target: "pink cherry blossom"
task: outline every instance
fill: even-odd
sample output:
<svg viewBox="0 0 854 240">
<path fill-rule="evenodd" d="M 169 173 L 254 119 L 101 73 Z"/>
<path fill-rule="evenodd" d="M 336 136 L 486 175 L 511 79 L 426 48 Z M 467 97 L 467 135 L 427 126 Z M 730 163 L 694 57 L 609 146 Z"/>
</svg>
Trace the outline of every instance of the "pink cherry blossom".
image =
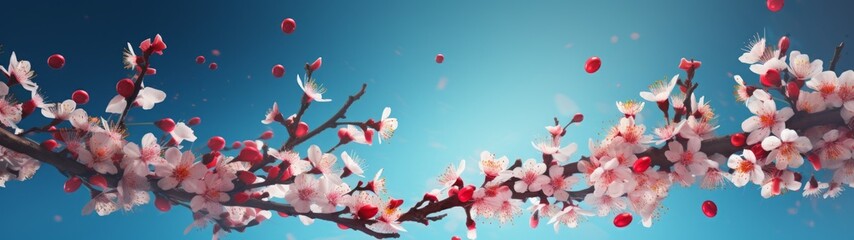
<svg viewBox="0 0 854 240">
<path fill-rule="evenodd" d="M 120 151 L 121 147 L 118 142 L 114 141 L 108 134 L 102 133 L 94 133 L 88 140 L 86 144 L 88 151 L 81 146 L 75 151 L 78 155 L 78 161 L 102 174 L 114 174 L 118 172 L 118 170 L 112 160 L 113 155 Z"/>
<path fill-rule="evenodd" d="M 788 68 L 790 73 L 799 80 L 805 80 L 809 79 L 822 72 L 823 61 L 819 59 L 815 59 L 811 63 L 808 54 L 803 54 L 799 51 L 793 51 L 789 53 L 789 64 Z"/>
<path fill-rule="evenodd" d="M 217 218 L 223 211 L 223 207 L 222 203 L 229 201 L 230 198 L 227 192 L 232 190 L 234 186 L 231 181 L 220 178 L 220 176 L 211 172 L 207 172 L 205 175 L 203 184 L 193 191 L 196 195 L 191 199 L 190 204 L 191 208 L 194 212 L 198 212 L 203 209 L 215 218 Z"/>
<path fill-rule="evenodd" d="M 633 117 L 640 113 L 643 110 L 645 103 L 632 100 L 628 100 L 630 101 L 620 102 L 616 102 L 616 105 L 619 111 L 625 115 L 627 117 Z"/>
<path fill-rule="evenodd" d="M 515 182 L 514 189 L 517 192 L 522 193 L 530 191 L 533 192 L 537 192 L 541 190 L 543 185 L 549 182 L 549 177 L 544 175 L 547 166 L 543 163 L 538 163 L 533 159 L 529 159 L 524 162 L 521 168 L 515 168 L 513 171 L 513 176 L 521 180 Z"/>
<path fill-rule="evenodd" d="M 778 111 L 777 110 L 774 100 L 763 100 L 761 96 L 761 91 L 757 90 L 752 98 L 747 101 L 748 109 L 755 115 L 742 122 L 742 130 L 746 132 L 750 132 L 747 139 L 747 144 L 751 145 L 759 142 L 763 139 L 769 136 L 772 132 L 776 134 L 783 130 L 785 127 L 785 122 L 795 114 L 790 107 L 786 107 Z"/>
<path fill-rule="evenodd" d="M 564 207 L 564 208 L 552 216 L 548 223 L 549 224 L 553 224 L 556 232 L 558 232 L 560 225 L 564 225 L 570 228 L 574 228 L 577 227 L 579 221 L 583 220 L 587 216 L 593 216 L 594 214 L 577 206 L 573 205 L 569 205 Z"/>
<path fill-rule="evenodd" d="M 487 151 L 481 152 L 481 159 L 479 163 L 480 170 L 488 177 L 494 178 L 501 174 L 506 172 L 507 166 L 509 161 L 507 157 L 503 156 L 497 159 L 496 159 L 494 155 Z"/>
<path fill-rule="evenodd" d="M 385 107 L 382 113 L 382 118 L 381 118 L 378 131 L 380 135 L 379 141 L 381 144 L 383 140 L 387 140 L 391 138 L 398 127 L 398 123 L 397 118 L 390 118 L 391 111 L 391 107 Z"/>
<path fill-rule="evenodd" d="M 317 186 L 325 186 L 325 184 L 321 184 L 313 175 L 307 174 L 303 174 L 297 176 L 284 197 L 287 202 L 293 206 L 296 212 L 301 213 L 307 213 L 311 211 L 311 205 L 321 206 L 322 209 L 327 203 L 325 194 L 326 189 Z"/>
<path fill-rule="evenodd" d="M 161 178 L 158 182 L 158 186 L 164 190 L 169 190 L 179 186 L 189 192 L 199 192 L 205 183 L 201 180 L 207 171 L 205 165 L 199 162 L 194 163 L 195 157 L 191 151 L 182 152 L 174 147 L 165 150 L 165 158 L 166 162 L 155 166 L 155 174 Z"/>
<path fill-rule="evenodd" d="M 161 155 L 162 150 L 155 137 L 152 133 L 148 133 L 143 136 L 141 143 L 142 143 L 142 147 L 132 142 L 128 142 L 123 148 L 124 156 L 120 166 L 127 171 L 134 171 L 144 176 L 151 172 L 148 166 L 153 166 L 165 163 L 165 159 Z"/>
<path fill-rule="evenodd" d="M 611 196 L 618 196 L 625 193 L 625 181 L 631 177 L 631 171 L 628 167 L 620 166 L 619 165 L 618 159 L 614 158 L 607 161 L 603 164 L 595 169 L 589 176 L 589 181 L 595 188 L 593 194 L 600 196 L 604 194 L 607 194 Z"/>
<path fill-rule="evenodd" d="M 815 75 L 812 79 L 808 80 L 805 85 L 809 88 L 819 93 L 824 100 L 827 107 L 840 107 L 843 103 L 842 98 L 840 97 L 838 92 L 840 87 L 835 73 L 831 71 L 825 71 Z"/>
<path fill-rule="evenodd" d="M 799 137 L 795 131 L 790 129 L 785 129 L 780 133 L 780 137 L 772 136 L 765 138 L 762 142 L 763 149 L 770 152 L 766 158 L 770 160 L 775 160 L 777 169 L 796 168 L 800 167 L 803 163 L 803 154 L 812 149 L 812 146 L 809 140 L 805 137 L 801 136 Z"/>
<path fill-rule="evenodd" d="M 20 84 L 27 90 L 34 93 L 38 90 L 38 85 L 31 80 L 35 76 L 35 72 L 31 69 L 31 65 L 29 61 L 23 60 L 18 60 L 14 51 L 13 51 L 10 57 L 9 63 L 8 67 L 4 67 L 0 65 L 0 71 L 10 79 L 9 85 Z"/>
<path fill-rule="evenodd" d="M 14 103 L 11 99 L 7 97 L 9 93 L 9 87 L 4 83 L 0 82 L 0 124 L 13 128 L 17 128 L 17 123 L 21 121 L 22 117 L 22 110 L 20 105 Z"/>
<path fill-rule="evenodd" d="M 327 90 L 323 86 L 319 85 L 314 79 L 307 79 L 304 83 L 298 74 L 297 76 L 297 82 L 299 86 L 303 91 L 308 98 L 315 101 L 320 102 L 330 102 L 330 99 L 325 99 L 321 96 Z"/>
<path fill-rule="evenodd" d="M 276 102 L 274 102 L 272 107 L 265 116 L 265 119 L 264 119 L 260 122 L 264 124 L 269 124 L 275 121 L 284 121 L 284 120 L 279 110 L 279 108 Z"/>
<path fill-rule="evenodd" d="M 783 170 L 773 171 L 766 179 L 762 185 L 761 194 L 762 198 L 769 198 L 781 194 L 784 189 L 787 189 L 791 191 L 795 191 L 800 189 L 802 184 L 795 180 L 794 172 Z"/>
<path fill-rule="evenodd" d="M 746 185 L 748 181 L 752 181 L 755 184 L 761 184 L 765 176 L 761 165 L 757 164 L 757 160 L 752 151 L 745 150 L 741 156 L 734 154 L 730 156 L 727 164 L 729 168 L 734 170 L 731 176 L 731 180 L 735 186 L 742 187 Z"/>
<path fill-rule="evenodd" d="M 668 83 L 663 80 L 656 81 L 656 82 L 649 86 L 650 92 L 641 92 L 640 96 L 647 101 L 660 103 L 661 102 L 666 102 L 668 99 L 680 76 L 677 73 Z"/>
<path fill-rule="evenodd" d="M 453 164 L 447 167 L 444 173 L 437 178 L 439 184 L 446 188 L 449 187 L 455 183 L 465 169 L 466 163 L 465 165 L 465 160 L 461 160 L 457 168 L 455 168 Z"/>
<path fill-rule="evenodd" d="M 354 155 L 353 157 L 345 151 L 344 150 L 341 154 L 341 158 L 344 164 L 346 169 L 347 169 L 352 173 L 358 176 L 363 177 L 364 170 L 362 168 L 358 160 L 359 158 Z"/>
<path fill-rule="evenodd" d="M 614 197 L 607 195 L 596 196 L 595 194 L 587 194 L 582 202 L 584 202 L 591 205 L 598 209 L 598 216 L 605 216 L 612 212 L 619 212 L 626 209 L 627 205 L 625 201 L 622 197 Z"/>
<path fill-rule="evenodd" d="M 555 199 L 562 201 L 567 201 L 569 198 L 569 194 L 567 191 L 571 190 L 573 185 L 578 182 L 577 177 L 573 176 L 565 176 L 563 167 L 557 165 L 553 165 L 548 169 L 549 179 L 547 183 L 542 185 L 542 191 L 546 196 L 550 196 L 554 195 Z"/>
</svg>

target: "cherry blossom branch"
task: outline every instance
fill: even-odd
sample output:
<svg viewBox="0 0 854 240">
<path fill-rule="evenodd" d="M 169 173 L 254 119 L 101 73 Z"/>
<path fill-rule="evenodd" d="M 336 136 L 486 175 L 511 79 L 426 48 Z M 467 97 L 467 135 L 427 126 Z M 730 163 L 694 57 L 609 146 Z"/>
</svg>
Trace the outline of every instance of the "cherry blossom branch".
<svg viewBox="0 0 854 240">
<path fill-rule="evenodd" d="M 304 136 L 300 137 L 296 137 L 291 140 L 287 141 L 285 145 L 280 149 L 284 150 L 288 150 L 292 149 L 296 146 L 305 141 L 322 132 L 327 129 L 336 127 L 336 121 L 340 119 L 345 119 L 347 111 L 354 102 L 360 99 L 365 92 L 367 84 L 362 84 L 361 88 L 358 92 L 353 95 L 349 96 L 348 99 L 342 107 L 332 116 L 326 121 L 322 124 L 309 132 Z"/>
<path fill-rule="evenodd" d="M 831 71 L 835 71 L 836 66 L 841 55 L 841 51 L 843 50 L 845 44 L 843 43 L 845 42 L 841 42 L 835 49 L 834 54 L 829 66 L 828 70 Z"/>
<path fill-rule="evenodd" d="M 126 129 L 125 120 L 129 111 L 135 103 L 136 99 L 143 87 L 142 86 L 143 80 L 149 68 L 150 63 L 149 60 L 150 57 L 153 52 L 151 48 L 148 50 L 144 51 L 142 58 L 142 63 L 138 72 L 137 73 L 137 77 L 134 83 L 134 89 L 131 95 L 125 97 L 126 104 L 119 118 L 118 123 L 118 127 L 121 129 Z"/>
</svg>

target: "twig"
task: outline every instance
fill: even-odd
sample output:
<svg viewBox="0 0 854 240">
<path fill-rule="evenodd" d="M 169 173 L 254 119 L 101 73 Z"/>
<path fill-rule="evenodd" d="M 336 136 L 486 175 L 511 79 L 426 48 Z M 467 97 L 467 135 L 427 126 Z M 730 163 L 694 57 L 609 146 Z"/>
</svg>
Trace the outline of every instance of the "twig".
<svg viewBox="0 0 854 240">
<path fill-rule="evenodd" d="M 844 42 L 841 42 L 836 48 L 828 69 L 830 71 L 835 71 L 836 66 L 841 56 L 841 52 L 844 47 Z"/>
</svg>

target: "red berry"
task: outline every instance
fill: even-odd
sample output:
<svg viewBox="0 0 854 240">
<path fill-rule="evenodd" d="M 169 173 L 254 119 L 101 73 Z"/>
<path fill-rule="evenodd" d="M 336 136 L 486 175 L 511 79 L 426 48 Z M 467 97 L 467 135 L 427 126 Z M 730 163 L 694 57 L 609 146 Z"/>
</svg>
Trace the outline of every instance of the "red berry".
<svg viewBox="0 0 854 240">
<path fill-rule="evenodd" d="M 65 183 L 64 184 L 63 189 L 66 193 L 70 193 L 74 192 L 78 190 L 82 183 L 82 181 L 79 177 L 75 176 L 70 177 L 72 178 L 67 179 Z"/>
<path fill-rule="evenodd" d="M 254 173 L 246 171 L 238 171 L 236 174 L 237 176 L 241 181 L 242 182 L 247 185 L 252 184 L 256 181 L 257 177 Z"/>
<path fill-rule="evenodd" d="M 283 65 L 279 64 L 275 65 L 274 65 L 272 69 L 272 73 L 275 78 L 279 78 L 283 77 L 285 73 L 285 69 Z"/>
<path fill-rule="evenodd" d="M 637 159 L 633 165 L 633 168 L 632 168 L 635 173 L 642 173 L 644 172 L 650 167 L 651 163 L 651 158 L 648 156 L 644 156 L 642 157 Z"/>
<path fill-rule="evenodd" d="M 198 64 L 203 64 L 206 60 L 204 56 L 198 56 L 195 58 L 195 62 Z"/>
<path fill-rule="evenodd" d="M 633 216 L 629 213 L 621 213 L 614 218 L 613 223 L 616 227 L 621 228 L 628 226 L 632 221 L 633 220 Z"/>
<path fill-rule="evenodd" d="M 49 151 L 53 151 L 58 145 L 58 144 L 55 140 L 51 139 L 47 139 L 49 140 L 44 141 L 40 144 L 42 148 L 43 148 Z"/>
<path fill-rule="evenodd" d="M 86 91 L 82 90 L 76 90 L 72 95 L 72 100 L 79 105 L 80 105 L 88 103 L 89 99 L 89 95 Z"/>
<path fill-rule="evenodd" d="M 31 99 L 27 101 L 22 104 L 22 113 L 21 115 L 23 119 L 31 114 L 32 114 L 37 106 L 35 101 Z"/>
<path fill-rule="evenodd" d="M 706 216 L 710 218 L 715 217 L 718 211 L 716 204 L 712 201 L 711 200 L 707 200 L 702 203 L 701 209 Z"/>
<path fill-rule="evenodd" d="M 240 141 L 236 141 L 232 143 L 231 147 L 232 149 L 236 149 L 241 148 L 242 145 Z"/>
<path fill-rule="evenodd" d="M 197 125 L 201 123 L 201 121 L 200 117 L 194 117 L 190 119 L 189 119 L 187 123 L 188 126 L 193 126 Z"/>
<path fill-rule="evenodd" d="M 153 124 L 166 133 L 169 133 L 173 131 L 176 125 L 176 123 L 170 118 L 164 118 L 162 119 L 157 121 Z"/>
<path fill-rule="evenodd" d="M 281 24 L 281 29 L 284 33 L 289 34 L 293 33 L 295 31 L 296 25 L 295 20 L 291 18 L 287 18 L 283 20 Z"/>
<path fill-rule="evenodd" d="M 781 10 L 783 8 L 784 4 L 784 0 L 767 0 L 766 3 L 768 9 L 773 12 L 777 12 Z"/>
<path fill-rule="evenodd" d="M 212 151 L 219 151 L 223 149 L 225 145 L 225 139 L 219 136 L 215 136 L 210 138 L 207 144 L 208 148 Z"/>
<path fill-rule="evenodd" d="M 266 140 L 271 139 L 274 135 L 273 131 L 269 130 L 268 130 L 264 132 L 259 137 L 259 139 Z"/>
<path fill-rule="evenodd" d="M 63 67 L 65 63 L 65 59 L 62 55 L 58 54 L 54 54 L 50 56 L 47 61 L 49 66 L 54 69 L 59 69 Z"/>
<path fill-rule="evenodd" d="M 780 87 L 782 83 L 781 82 L 781 77 L 779 71 L 775 69 L 768 69 L 765 74 L 760 75 L 760 80 L 763 85 L 767 87 Z"/>
<path fill-rule="evenodd" d="M 257 148 L 253 147 L 248 147 L 248 146 L 244 148 L 243 148 L 238 155 L 238 160 L 243 161 L 249 162 L 253 164 L 260 162 L 263 158 L 263 156 Z"/>
<path fill-rule="evenodd" d="M 601 61 L 599 57 L 593 56 L 588 59 L 585 63 L 585 70 L 586 72 L 591 74 L 597 72 L 601 66 Z"/>
<path fill-rule="evenodd" d="M 218 64 L 216 63 L 210 63 L 209 65 L 209 69 L 212 70 L 216 70 L 218 68 Z"/>
<path fill-rule="evenodd" d="M 97 186 L 103 189 L 106 189 L 108 186 L 106 178 L 103 175 L 97 174 L 89 178 L 89 183 L 93 185 L 93 186 Z"/>
<path fill-rule="evenodd" d="M 745 145 L 746 138 L 745 134 L 741 133 L 736 133 L 731 136 L 731 142 L 732 146 L 737 147 L 741 147 Z"/>
<path fill-rule="evenodd" d="M 435 58 L 436 63 L 440 64 L 443 63 L 444 59 L 444 55 L 442 54 L 437 54 Z"/>
<path fill-rule="evenodd" d="M 128 78 L 124 78 L 119 81 L 116 86 L 116 90 L 118 94 L 126 98 L 132 95 L 135 89 L 135 85 L 133 81 L 132 80 Z"/>
<path fill-rule="evenodd" d="M 460 240 L 462 239 L 458 236 L 453 236 L 452 235 L 451 240 Z"/>
<path fill-rule="evenodd" d="M 159 211 L 166 212 L 170 210 L 172 206 L 169 200 L 165 198 L 160 195 L 156 195 L 155 204 L 156 207 Z"/>
<path fill-rule="evenodd" d="M 320 57 L 314 61 L 310 66 L 310 70 L 312 71 L 316 71 L 317 70 L 321 67 L 322 63 L 322 57 Z"/>
<path fill-rule="evenodd" d="M 306 135 L 308 133 L 309 127 L 305 122 L 300 122 L 297 127 L 295 133 L 297 138 L 298 137 L 302 137 Z"/>
</svg>

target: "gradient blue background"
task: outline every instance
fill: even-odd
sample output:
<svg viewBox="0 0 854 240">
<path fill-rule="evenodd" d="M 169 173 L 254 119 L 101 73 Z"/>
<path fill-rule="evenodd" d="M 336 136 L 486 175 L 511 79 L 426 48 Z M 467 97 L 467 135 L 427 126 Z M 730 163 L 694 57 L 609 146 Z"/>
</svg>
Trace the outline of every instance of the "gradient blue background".
<svg viewBox="0 0 854 240">
<path fill-rule="evenodd" d="M 348 120 L 379 118 L 382 108 L 389 105 L 402 124 L 391 143 L 369 147 L 348 145 L 344 148 L 367 159 L 367 176 L 384 167 L 390 194 L 407 200 L 406 208 L 435 186 L 435 178 L 448 164 L 469 159 L 468 180 L 480 179 L 475 165 L 479 151 L 486 150 L 515 159 L 539 156 L 528 142 L 546 134 L 542 129 L 557 115 L 565 122 L 576 110 L 586 114 L 586 122 L 569 130 L 569 139 L 585 147 L 588 137 L 597 139 L 619 116 L 613 102 L 635 98 L 653 80 L 681 72 L 676 66 L 681 56 L 704 61 L 696 77 L 700 84 L 698 93 L 706 96 L 721 115 L 719 133 L 735 132 L 749 111 L 732 100 L 732 74 L 741 74 L 754 84 L 758 78 L 736 59 L 752 34 L 765 32 L 774 42 L 780 35 L 791 34 L 791 48 L 828 61 L 837 43 L 850 40 L 852 1 L 787 1 L 783 10 L 774 14 L 766 9 L 764 1 L 539 1 L 535 2 L 455 1 L 313 1 L 309 2 L 265 1 L 192 2 L 188 1 L 65 1 L 4 3 L 1 18 L 5 23 L 0 38 L 5 47 L 3 65 L 13 49 L 20 59 L 31 59 L 44 93 L 53 101 L 65 100 L 75 89 L 85 89 L 93 96 L 86 108 L 91 114 L 101 113 L 114 92 L 114 83 L 129 74 L 120 63 L 121 50 L 129 40 L 135 47 L 141 40 L 160 32 L 168 45 L 165 55 L 152 57 L 159 74 L 146 79 L 146 84 L 164 90 L 169 97 L 153 111 L 132 110 L 133 122 L 146 122 L 169 116 L 182 121 L 199 115 L 204 122 L 195 129 L 202 145 L 212 135 L 223 135 L 229 141 L 252 138 L 271 127 L 258 123 L 274 100 L 279 102 L 283 112 L 295 112 L 300 91 L 293 79 L 305 62 L 324 57 L 323 67 L 315 76 L 328 87 L 332 103 L 314 104 L 306 116 L 310 126 L 318 125 L 364 82 L 369 84 L 367 94 L 351 109 Z M 528 229 L 527 213 L 512 224 L 479 223 L 480 239 L 722 239 L 787 239 L 821 237 L 847 239 L 852 211 L 850 188 L 839 199 L 804 199 L 797 193 L 764 200 L 755 184 L 742 188 L 729 187 L 715 191 L 674 187 L 664 204 L 667 208 L 651 229 L 643 228 L 637 221 L 623 230 L 612 226 L 610 217 L 595 217 L 573 229 L 563 228 L 558 235 L 545 222 L 537 229 Z M 181 235 L 191 220 L 189 211 L 178 208 L 163 214 L 148 204 L 128 213 L 118 212 L 106 217 L 79 215 L 89 196 L 84 190 L 70 195 L 61 191 L 63 179 L 51 166 L 43 166 L 35 178 L 24 183 L 10 182 L 0 193 L 0 228 L 5 239 L 209 239 L 210 228 Z M 305 228 L 294 218 L 276 218 L 241 234 L 229 235 L 228 239 L 369 239 L 360 233 L 338 230 L 333 223 L 320 222 Z M 457 208 L 449 217 L 428 227 L 407 222 L 403 239 L 447 239 L 452 235 L 465 235 L 463 216 Z M 601 70 L 592 76 L 583 72 L 583 62 L 593 54 L 604 59 Z M 721 210 L 716 218 L 708 219 L 699 211 L 702 200 L 713 199 Z M 45 60 L 53 53 L 62 53 L 68 61 L 62 70 L 49 70 Z M 285 17 L 297 19 L 296 33 L 285 36 L 278 27 Z M 193 62 L 199 54 L 220 65 L 216 72 Z M 273 79 L 269 69 L 276 63 L 287 67 L 286 78 Z M 333 131 L 320 136 L 315 143 L 327 148 L 337 140 Z M 850 69 L 854 62 L 847 47 L 839 64 L 841 70 Z M 132 142 L 155 127 L 132 127 Z M 27 127 L 47 121 L 37 115 L 24 122 Z M 273 126 L 278 135 L 271 143 L 278 145 L 285 133 L 281 127 Z M 445 53 L 445 64 L 434 63 L 436 53 Z M 211 49 L 220 49 L 222 56 L 210 56 Z M 647 119 L 650 128 L 661 123 Z M 659 116 L 648 107 L 647 116 Z"/>
</svg>

